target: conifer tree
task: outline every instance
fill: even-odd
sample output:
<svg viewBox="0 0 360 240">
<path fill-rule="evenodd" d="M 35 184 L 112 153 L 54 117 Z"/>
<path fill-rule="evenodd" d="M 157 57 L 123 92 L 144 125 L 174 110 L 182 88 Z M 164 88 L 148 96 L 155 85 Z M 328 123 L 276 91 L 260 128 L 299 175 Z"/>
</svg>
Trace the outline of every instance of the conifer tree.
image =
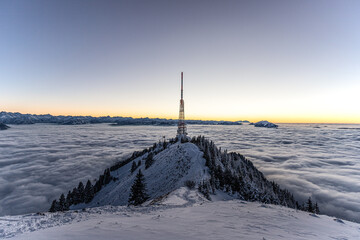
<svg viewBox="0 0 360 240">
<path fill-rule="evenodd" d="M 90 181 L 91 180 L 88 180 L 86 186 L 84 190 L 84 202 L 87 203 L 88 203 L 93 199 L 94 195 L 94 189 Z"/>
<path fill-rule="evenodd" d="M 208 182 L 203 181 L 199 183 L 198 186 L 198 191 L 202 193 L 205 197 L 206 199 L 211 200 L 209 188 Z"/>
<path fill-rule="evenodd" d="M 316 214 L 319 214 L 320 212 L 319 207 L 317 202 L 316 201 L 315 206 L 314 208 L 316 209 L 314 209 Z"/>
<path fill-rule="evenodd" d="M 82 182 L 79 182 L 77 190 L 78 190 L 78 195 L 77 200 L 78 198 L 78 203 L 80 203 L 84 202 L 84 186 Z"/>
<path fill-rule="evenodd" d="M 75 205 L 79 203 L 80 203 L 79 194 L 78 189 L 75 187 L 73 190 L 71 195 L 72 195 L 73 200 L 73 204 Z"/>
<path fill-rule="evenodd" d="M 94 185 L 94 192 L 96 193 L 100 191 L 102 187 L 101 181 L 99 180 L 97 180 Z"/>
<path fill-rule="evenodd" d="M 216 165 L 218 166 L 215 169 L 215 174 L 214 174 L 216 179 L 218 180 L 218 185 L 220 189 L 223 189 L 224 185 L 224 179 L 223 174 L 224 176 L 222 169 L 220 165 Z"/>
<path fill-rule="evenodd" d="M 73 200 L 72 193 L 69 191 L 66 197 L 66 210 L 69 210 L 69 207 L 73 204 Z"/>
<path fill-rule="evenodd" d="M 131 167 L 131 173 L 132 173 L 136 170 L 137 166 L 136 162 L 134 160 Z"/>
<path fill-rule="evenodd" d="M 66 210 L 65 201 L 66 201 L 65 198 L 64 194 L 60 194 L 62 195 L 60 196 L 58 206 L 59 204 L 58 211 L 64 211 Z"/>
<path fill-rule="evenodd" d="M 112 178 L 111 177 L 110 170 L 108 167 L 104 172 L 104 185 L 106 185 L 110 182 Z"/>
<path fill-rule="evenodd" d="M 225 185 L 230 186 L 232 182 L 232 173 L 230 169 L 228 168 L 226 168 L 224 174 L 224 181 Z"/>
<path fill-rule="evenodd" d="M 49 210 L 49 212 L 54 212 L 58 211 L 58 204 L 57 200 L 53 200 L 53 201 Z"/>
<path fill-rule="evenodd" d="M 154 162 L 153 158 L 153 154 L 150 152 L 147 157 L 145 161 L 145 169 L 149 168 L 153 163 Z"/>
<path fill-rule="evenodd" d="M 130 205 L 134 205 L 136 206 L 141 204 L 145 202 L 148 198 L 148 196 L 146 192 L 146 187 L 144 175 L 142 173 L 140 169 L 136 176 L 135 180 L 131 188 L 131 191 L 129 196 L 128 203 Z"/>
<path fill-rule="evenodd" d="M 206 161 L 205 165 L 210 168 L 211 163 L 210 158 L 210 153 L 209 146 L 207 145 L 205 145 L 204 154 L 203 156 Z"/>
<path fill-rule="evenodd" d="M 104 175 L 100 175 L 99 178 L 98 183 L 99 181 L 100 190 L 104 184 Z"/>
<path fill-rule="evenodd" d="M 240 192 L 241 188 L 241 183 L 239 177 L 234 177 L 232 185 L 231 189 L 232 188 L 233 193 L 238 192 Z"/>
<path fill-rule="evenodd" d="M 307 211 L 313 213 L 314 211 L 311 198 L 310 196 L 307 201 Z"/>
</svg>

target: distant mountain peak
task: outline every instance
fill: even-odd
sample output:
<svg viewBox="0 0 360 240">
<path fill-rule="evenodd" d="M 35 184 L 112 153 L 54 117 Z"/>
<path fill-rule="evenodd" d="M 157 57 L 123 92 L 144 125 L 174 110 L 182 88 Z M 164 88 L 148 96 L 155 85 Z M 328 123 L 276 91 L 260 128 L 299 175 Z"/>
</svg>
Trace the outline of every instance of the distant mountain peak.
<svg viewBox="0 0 360 240">
<path fill-rule="evenodd" d="M 48 114 L 43 114 L 39 115 L 33 114 L 26 114 L 7 112 L 2 111 L 0 114 L 0 121 L 5 124 L 26 124 L 45 123 L 49 123 L 65 125 L 95 124 L 96 123 L 110 123 L 114 126 L 131 125 L 141 125 L 174 126 L 178 124 L 178 120 L 158 118 L 147 118 L 149 117 L 142 118 L 122 117 L 118 116 L 114 117 L 106 116 L 97 117 L 87 116 L 55 116 Z M 193 124 L 216 125 L 241 125 L 242 123 L 238 121 L 237 122 L 229 121 L 195 120 L 187 120 L 187 124 Z"/>
<path fill-rule="evenodd" d="M 275 124 L 267 121 L 265 120 L 261 121 L 260 121 L 254 124 L 255 127 L 261 127 L 272 128 L 276 128 L 279 126 Z"/>
</svg>

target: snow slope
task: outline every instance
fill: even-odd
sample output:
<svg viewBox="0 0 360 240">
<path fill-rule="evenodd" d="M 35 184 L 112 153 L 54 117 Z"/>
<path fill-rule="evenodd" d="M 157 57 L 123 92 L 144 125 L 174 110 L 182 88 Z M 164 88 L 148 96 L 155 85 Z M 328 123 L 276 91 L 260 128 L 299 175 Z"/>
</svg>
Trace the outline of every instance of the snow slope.
<svg viewBox="0 0 360 240">
<path fill-rule="evenodd" d="M 345 221 L 322 215 L 318 216 L 288 208 L 274 205 L 266 205 L 254 202 L 247 202 L 239 200 L 219 201 L 208 201 L 195 191 L 191 191 L 186 188 L 182 187 L 155 203 L 153 202 L 144 207 L 106 206 L 88 209 L 79 212 L 71 211 L 64 213 L 45 213 L 45 215 L 35 215 L 13 216 L 0 218 L 0 237 L 29 240 L 56 239 L 60 240 L 69 239 L 87 240 L 110 239 L 180 239 L 247 239 L 251 240 L 272 239 L 318 239 L 360 239 L 360 224 Z"/>
<path fill-rule="evenodd" d="M 158 153 L 154 157 L 154 163 L 147 169 L 145 169 L 145 161 L 147 154 L 139 157 L 119 169 L 111 172 L 111 175 L 117 179 L 116 181 L 112 181 L 100 190 L 89 204 L 79 204 L 71 207 L 74 209 L 81 209 L 85 207 L 93 207 L 105 205 L 127 205 L 131 186 L 133 184 L 136 174 L 140 168 L 144 175 L 147 187 L 147 192 L 151 200 L 169 193 L 183 186 L 186 180 L 192 180 L 196 182 L 209 178 L 207 167 L 205 167 L 205 160 L 202 153 L 197 146 L 191 143 L 186 143 L 180 144 L 179 142 L 169 146 L 165 150 L 157 149 Z M 141 165 L 131 174 L 131 166 L 133 161 L 137 163 L 141 160 Z"/>
</svg>

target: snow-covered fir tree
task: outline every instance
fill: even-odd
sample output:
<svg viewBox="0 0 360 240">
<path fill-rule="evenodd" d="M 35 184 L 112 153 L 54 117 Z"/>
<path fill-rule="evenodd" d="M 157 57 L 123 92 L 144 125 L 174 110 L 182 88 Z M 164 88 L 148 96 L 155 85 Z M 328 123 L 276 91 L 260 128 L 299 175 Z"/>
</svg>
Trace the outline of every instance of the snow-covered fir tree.
<svg viewBox="0 0 360 240">
<path fill-rule="evenodd" d="M 66 205 L 66 200 L 64 194 L 61 194 L 59 201 L 59 209 L 57 210 L 62 211 L 63 211 L 67 210 Z"/>
<path fill-rule="evenodd" d="M 49 210 L 49 212 L 54 212 L 59 211 L 58 203 L 57 200 L 53 200 L 51 206 Z"/>
<path fill-rule="evenodd" d="M 91 180 L 88 180 L 86 186 L 84 190 L 84 202 L 87 203 L 88 203 L 93 199 L 94 195 L 94 190 L 92 185 L 90 181 Z"/>
<path fill-rule="evenodd" d="M 135 206 L 139 205 L 143 203 L 149 198 L 146 192 L 146 185 L 144 176 L 141 171 L 140 169 L 136 176 L 135 180 L 131 188 L 130 194 L 128 202 L 129 205 L 135 205 Z"/>
<path fill-rule="evenodd" d="M 315 213 L 318 214 L 320 213 L 319 207 L 317 202 L 316 201 L 314 208 Z"/>
<path fill-rule="evenodd" d="M 148 154 L 148 155 L 145 160 L 145 169 L 149 168 L 153 163 L 154 161 L 153 157 L 153 153 L 151 152 L 149 153 Z"/>
<path fill-rule="evenodd" d="M 312 201 L 310 196 L 307 201 L 307 207 L 306 205 L 307 209 L 305 209 L 309 212 L 313 213 L 314 211 L 314 210 L 313 206 Z"/>
<path fill-rule="evenodd" d="M 131 169 L 131 173 L 132 173 L 136 170 L 138 166 L 135 161 L 133 161 Z"/>
</svg>

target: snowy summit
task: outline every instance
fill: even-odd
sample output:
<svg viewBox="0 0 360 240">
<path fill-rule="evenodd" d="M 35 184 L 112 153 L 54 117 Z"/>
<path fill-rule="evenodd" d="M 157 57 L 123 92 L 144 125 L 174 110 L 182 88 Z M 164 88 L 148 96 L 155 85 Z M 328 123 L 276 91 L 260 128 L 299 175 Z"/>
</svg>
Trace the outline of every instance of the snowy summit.
<svg viewBox="0 0 360 240">
<path fill-rule="evenodd" d="M 149 200 L 156 200 L 184 186 L 199 189 L 205 198 L 211 200 L 219 191 L 223 192 L 231 198 L 275 204 L 296 208 L 296 202 L 292 194 L 288 191 L 279 187 L 276 183 L 268 181 L 261 172 L 256 169 L 253 164 L 242 155 L 237 153 L 228 153 L 216 147 L 214 143 L 201 136 L 190 139 L 185 137 L 181 141 L 172 139 L 168 142 L 162 142 L 156 143 L 151 147 L 140 152 L 134 152 L 131 157 L 105 170 L 95 183 L 88 181 L 86 185 L 82 183 L 66 196 L 61 196 L 58 202 L 54 201 L 52 211 L 72 209 L 78 209 L 108 205 L 128 205 L 132 187 L 137 180 L 139 170 L 146 186 L 143 190 L 146 194 Z"/>
<path fill-rule="evenodd" d="M 267 121 L 260 121 L 254 124 L 255 127 L 261 127 L 272 128 L 276 128 L 279 126 L 275 124 Z"/>
</svg>

